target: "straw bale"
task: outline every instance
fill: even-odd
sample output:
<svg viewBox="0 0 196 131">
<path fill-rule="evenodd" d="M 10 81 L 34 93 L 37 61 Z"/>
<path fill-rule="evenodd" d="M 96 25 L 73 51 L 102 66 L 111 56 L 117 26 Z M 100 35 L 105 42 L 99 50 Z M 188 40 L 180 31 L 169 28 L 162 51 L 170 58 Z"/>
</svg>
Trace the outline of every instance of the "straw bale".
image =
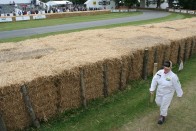
<svg viewBox="0 0 196 131">
<path fill-rule="evenodd" d="M 164 50 L 165 48 L 164 54 L 164 58 L 162 59 L 166 60 L 170 60 L 170 58 L 171 50 L 170 45 L 164 45 Z"/>
<path fill-rule="evenodd" d="M 79 107 L 81 104 L 81 96 L 80 79 L 80 75 L 79 68 L 75 68 L 71 70 L 66 70 L 62 72 L 64 73 L 59 74 L 58 79 L 58 83 L 57 88 L 59 89 L 58 94 L 58 111 L 63 112 L 65 110 L 66 110 Z"/>
<path fill-rule="evenodd" d="M 131 62 L 131 68 L 130 75 L 130 79 L 133 80 L 141 79 L 142 76 L 143 64 L 144 50 L 137 50 L 139 51 L 135 51 L 133 54 L 133 56 Z"/>
<path fill-rule="evenodd" d="M 111 12 L 108 10 L 104 10 L 106 11 L 87 11 L 83 12 L 85 11 L 71 12 L 67 12 L 57 13 L 53 13 L 45 14 L 47 19 L 62 18 L 68 17 L 79 16 L 86 16 L 93 15 L 106 14 Z"/>
<path fill-rule="evenodd" d="M 180 55 L 180 60 L 184 60 L 184 58 L 185 46 L 186 42 L 185 39 L 181 39 L 179 44 L 180 46 L 180 50 L 181 48 L 180 52 L 179 57 Z"/>
<path fill-rule="evenodd" d="M 186 45 L 187 43 L 186 48 L 187 48 L 186 51 L 186 55 L 185 55 L 187 60 L 188 59 L 190 58 L 191 47 L 192 41 L 192 37 L 188 37 L 186 40 Z"/>
<path fill-rule="evenodd" d="M 108 93 L 111 94 L 119 89 L 120 79 L 121 62 L 121 59 L 119 59 L 115 58 L 117 59 L 111 59 L 105 60 L 106 65 L 107 63 L 107 68 L 108 70 L 107 69 L 108 77 Z"/>
<path fill-rule="evenodd" d="M 179 41 L 171 41 L 170 49 L 171 48 L 170 59 L 174 65 L 175 64 L 178 62 L 178 53 L 179 45 Z"/>
<path fill-rule="evenodd" d="M 85 73 L 84 72 L 85 87 L 86 95 L 86 99 L 89 100 L 97 98 L 103 97 L 103 62 L 99 61 L 101 62 L 96 62 L 96 63 L 84 66 L 82 69 L 84 69 Z"/>
<path fill-rule="evenodd" d="M 56 114 L 57 110 L 56 103 L 57 105 L 57 90 L 55 86 L 55 81 L 54 83 L 55 78 L 53 77 L 40 77 L 28 83 L 26 83 L 26 85 L 28 88 L 29 96 L 32 103 L 33 108 L 36 115 L 39 120 L 43 120 L 46 121 L 50 118 Z"/>
<path fill-rule="evenodd" d="M 126 61 L 124 62 L 124 60 L 122 59 L 124 64 L 124 67 L 126 69 L 126 81 L 128 82 L 130 80 L 130 76 L 131 74 L 130 73 L 131 73 L 131 66 L 132 66 L 131 63 L 132 61 L 133 54 L 132 53 L 128 54 L 128 56 L 126 56 Z M 123 58 L 123 57 L 122 58 Z"/>
<path fill-rule="evenodd" d="M 192 49 L 192 53 L 196 53 L 196 35 L 194 38 L 193 36 L 193 41 L 192 42 L 193 46 Z"/>
<path fill-rule="evenodd" d="M 154 63 L 155 59 L 154 61 L 155 57 L 155 55 L 154 57 L 155 53 L 156 47 L 150 47 L 152 48 L 148 48 L 148 58 L 147 69 L 147 73 L 148 75 L 152 75 L 153 73 L 154 64 L 155 62 Z"/>
<path fill-rule="evenodd" d="M 12 85 L 8 87 L 6 87 L 0 91 L 0 112 L 2 112 L 5 123 L 10 123 L 6 125 L 7 130 L 24 129 L 22 128 L 29 126 L 27 125 L 31 125 L 31 123 L 29 115 L 27 112 L 27 108 L 25 107 L 23 97 L 21 92 L 20 91 L 20 85 Z"/>
<path fill-rule="evenodd" d="M 157 62 L 158 64 L 157 65 L 158 69 L 162 68 L 162 64 L 164 60 L 163 58 L 164 56 L 164 47 L 165 46 L 161 45 L 157 47 Z"/>
<path fill-rule="evenodd" d="M 129 55 L 125 55 L 121 57 L 121 87 L 122 85 L 121 89 L 124 89 L 126 85 L 129 80 L 130 75 L 131 63 L 131 54 L 127 54 Z M 123 73 L 125 74 L 122 74 Z"/>
</svg>

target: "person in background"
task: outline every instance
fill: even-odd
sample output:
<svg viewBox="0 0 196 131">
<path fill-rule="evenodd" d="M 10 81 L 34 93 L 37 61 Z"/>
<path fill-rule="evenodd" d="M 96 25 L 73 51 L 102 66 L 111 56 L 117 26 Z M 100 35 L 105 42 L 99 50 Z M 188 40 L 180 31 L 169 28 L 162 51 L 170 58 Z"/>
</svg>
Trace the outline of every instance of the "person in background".
<svg viewBox="0 0 196 131">
<path fill-rule="evenodd" d="M 158 106 L 160 106 L 160 116 L 158 122 L 158 124 L 163 124 L 167 115 L 168 109 L 172 100 L 175 91 L 177 93 L 177 97 L 182 97 L 183 93 L 180 82 L 179 81 L 178 76 L 174 73 L 173 73 L 171 69 L 172 69 L 172 62 L 170 61 L 165 61 L 163 65 L 163 69 L 159 70 L 154 76 L 152 80 L 150 89 L 149 89 L 151 94 L 153 94 L 155 90 L 156 90 L 156 96 L 155 101 Z M 157 88 L 157 91 L 156 89 Z"/>
</svg>

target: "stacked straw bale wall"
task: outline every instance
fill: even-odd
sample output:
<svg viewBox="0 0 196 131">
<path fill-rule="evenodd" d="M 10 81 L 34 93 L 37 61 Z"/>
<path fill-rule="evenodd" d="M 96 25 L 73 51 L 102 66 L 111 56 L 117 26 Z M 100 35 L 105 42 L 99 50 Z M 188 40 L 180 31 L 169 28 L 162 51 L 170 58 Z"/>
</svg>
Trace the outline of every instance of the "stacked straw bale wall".
<svg viewBox="0 0 196 131">
<path fill-rule="evenodd" d="M 24 100 L 25 97 L 21 91 L 21 86 L 25 85 L 27 89 L 30 102 L 37 121 L 45 121 L 66 110 L 83 106 L 88 106 L 88 102 L 93 99 L 107 96 L 115 92 L 126 88 L 127 80 L 140 80 L 143 74 L 144 66 L 145 49 L 148 49 L 147 75 L 152 75 L 154 62 L 158 62 L 158 68 L 161 68 L 164 60 L 170 59 L 175 65 L 181 60 L 188 60 L 194 52 L 196 54 L 196 18 L 188 19 L 143 26 L 133 27 L 121 27 L 110 29 L 104 29 L 83 31 L 75 33 L 64 34 L 19 42 L 15 43 L 8 43 L 0 45 L 0 95 L 0 112 L 8 130 L 12 130 L 23 129 L 28 126 L 32 125 L 33 121 Z"/>
<path fill-rule="evenodd" d="M 88 16 L 93 15 L 106 14 L 111 12 L 108 10 L 102 11 L 104 10 L 99 10 L 101 11 L 87 11 L 83 12 L 85 11 L 77 12 L 71 12 L 57 13 L 46 14 L 46 18 L 49 19 L 59 18 L 63 18 L 77 16 Z"/>
</svg>

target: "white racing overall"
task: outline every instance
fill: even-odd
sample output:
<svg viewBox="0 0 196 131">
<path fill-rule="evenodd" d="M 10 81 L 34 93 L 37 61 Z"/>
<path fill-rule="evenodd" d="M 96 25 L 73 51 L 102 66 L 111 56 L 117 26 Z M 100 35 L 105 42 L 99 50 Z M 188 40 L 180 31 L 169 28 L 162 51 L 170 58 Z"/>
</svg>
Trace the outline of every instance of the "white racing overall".
<svg viewBox="0 0 196 131">
<path fill-rule="evenodd" d="M 182 88 L 181 90 L 181 85 L 178 78 L 176 74 L 174 74 L 171 70 L 166 74 L 165 74 L 163 69 L 161 70 L 159 70 L 154 76 L 152 80 L 151 87 L 150 86 L 150 91 L 155 91 L 156 87 L 157 87 L 156 95 L 156 99 L 155 100 L 158 106 L 160 106 L 160 115 L 165 116 L 167 116 L 167 112 L 175 91 L 176 91 L 178 97 L 182 97 L 183 93 Z"/>
</svg>

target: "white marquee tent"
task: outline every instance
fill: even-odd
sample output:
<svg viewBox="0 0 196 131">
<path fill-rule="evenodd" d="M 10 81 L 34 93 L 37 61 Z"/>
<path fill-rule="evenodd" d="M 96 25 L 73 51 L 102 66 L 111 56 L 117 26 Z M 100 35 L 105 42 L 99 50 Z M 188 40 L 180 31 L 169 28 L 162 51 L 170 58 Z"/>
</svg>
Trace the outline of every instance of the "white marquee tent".
<svg viewBox="0 0 196 131">
<path fill-rule="evenodd" d="M 114 9 L 116 5 L 115 6 L 115 1 L 113 0 L 88 0 L 84 3 L 89 10 L 89 8 L 93 8 L 108 9 Z"/>
<path fill-rule="evenodd" d="M 74 4 L 72 2 L 68 1 L 50 1 L 46 3 L 48 6 L 63 5 L 70 4 Z"/>
<path fill-rule="evenodd" d="M 10 2 L 13 3 L 13 2 L 16 3 L 31 3 L 31 0 L 0 0 L 0 4 L 10 4 Z"/>
</svg>

